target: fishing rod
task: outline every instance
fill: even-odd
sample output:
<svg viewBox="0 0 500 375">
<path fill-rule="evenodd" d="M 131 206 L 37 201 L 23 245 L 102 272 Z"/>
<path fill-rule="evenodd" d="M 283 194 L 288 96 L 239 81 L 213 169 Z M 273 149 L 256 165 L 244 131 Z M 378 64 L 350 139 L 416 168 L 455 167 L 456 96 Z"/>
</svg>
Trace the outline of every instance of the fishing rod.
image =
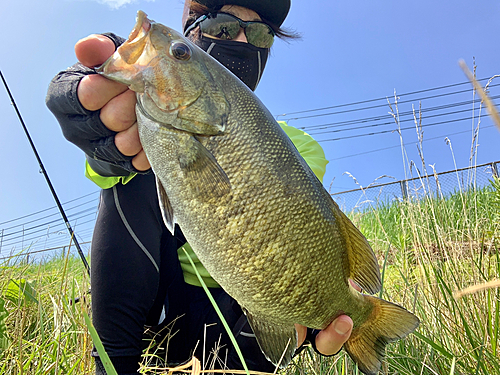
<svg viewBox="0 0 500 375">
<path fill-rule="evenodd" d="M 23 128 L 26 135 L 37 160 L 41 171 L 44 176 L 47 183 L 58 208 L 72 240 L 74 243 L 85 267 L 90 276 L 90 267 L 87 261 L 78 241 L 67 217 L 54 188 L 45 169 L 41 159 L 38 153 L 22 117 L 9 88 L 5 79 L 1 71 L 0 72 L 0 76 L 2 80 L 14 108 Z"/>
</svg>

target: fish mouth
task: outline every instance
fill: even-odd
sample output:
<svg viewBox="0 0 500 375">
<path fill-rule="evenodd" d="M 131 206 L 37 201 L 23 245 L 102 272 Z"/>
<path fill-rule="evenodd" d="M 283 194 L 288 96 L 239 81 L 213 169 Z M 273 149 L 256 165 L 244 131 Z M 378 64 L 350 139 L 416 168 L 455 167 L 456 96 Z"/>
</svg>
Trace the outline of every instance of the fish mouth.
<svg viewBox="0 0 500 375">
<path fill-rule="evenodd" d="M 151 27 L 151 25 L 154 21 L 149 20 L 146 13 L 141 10 L 139 10 L 136 17 L 136 23 L 128 38 L 127 43 L 131 44 L 139 42 L 145 37 L 146 37 Z"/>
</svg>

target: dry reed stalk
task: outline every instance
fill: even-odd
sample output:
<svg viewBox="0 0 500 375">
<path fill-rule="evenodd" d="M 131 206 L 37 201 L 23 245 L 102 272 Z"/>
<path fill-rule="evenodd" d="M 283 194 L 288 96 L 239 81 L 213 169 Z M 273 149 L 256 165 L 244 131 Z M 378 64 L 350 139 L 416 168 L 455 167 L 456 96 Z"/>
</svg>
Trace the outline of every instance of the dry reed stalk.
<svg viewBox="0 0 500 375">
<path fill-rule="evenodd" d="M 500 287 L 500 280 L 496 279 L 480 284 L 474 285 L 472 286 L 453 293 L 453 297 L 456 299 L 462 298 L 463 296 L 476 293 L 484 290 L 496 288 Z"/>
<path fill-rule="evenodd" d="M 176 367 L 170 368 L 148 367 L 148 370 L 165 370 L 164 375 L 172 375 L 178 373 L 184 373 L 193 375 L 197 375 L 209 373 L 224 374 L 246 374 L 245 370 L 216 369 L 210 369 L 202 370 L 200 361 L 196 357 L 192 357 L 190 361 L 186 363 Z M 249 370 L 249 373 L 253 375 L 272 375 L 274 374 L 264 372 L 254 371 Z"/>
<path fill-rule="evenodd" d="M 479 95 L 486 106 L 488 110 L 490 116 L 493 120 L 496 125 L 500 131 L 500 116 L 494 104 L 489 97 L 486 92 L 476 79 L 468 68 L 464 60 L 460 60 L 459 63 L 460 66 Z"/>
</svg>

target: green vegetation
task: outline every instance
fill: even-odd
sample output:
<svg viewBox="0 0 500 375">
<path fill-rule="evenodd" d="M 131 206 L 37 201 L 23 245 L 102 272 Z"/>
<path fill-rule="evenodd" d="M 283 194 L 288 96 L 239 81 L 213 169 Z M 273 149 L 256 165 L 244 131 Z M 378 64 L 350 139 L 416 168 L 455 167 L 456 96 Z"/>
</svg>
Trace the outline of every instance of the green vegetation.
<svg viewBox="0 0 500 375">
<path fill-rule="evenodd" d="M 92 344 L 84 319 L 84 312 L 90 309 L 86 298 L 89 287 L 89 283 L 80 260 L 61 255 L 41 264 L 5 263 L 1 265 L 0 288 L 0 374 L 90 374 L 93 364 L 90 355 Z M 81 302 L 76 304 L 72 301 L 81 296 Z"/>
<path fill-rule="evenodd" d="M 500 278 L 500 179 L 485 188 L 454 193 L 446 197 L 425 196 L 419 200 L 409 199 L 374 205 L 371 209 L 351 214 L 351 218 L 371 242 L 383 271 L 382 298 L 401 304 L 418 315 L 422 323 L 416 333 L 401 341 L 389 345 L 386 360 L 382 372 L 386 374 L 500 374 L 500 289 L 487 289 L 455 299 L 453 292 Z M 90 314 L 88 296 L 89 282 L 80 260 L 69 256 L 59 256 L 41 264 L 3 263 L 0 279 L 0 374 L 92 374 L 94 365 L 90 355 L 92 343 L 85 320 L 85 314 Z M 345 352 L 330 358 L 319 357 L 311 350 L 304 350 L 283 373 L 287 375 L 316 374 L 360 374 Z M 145 357 L 145 363 L 156 355 L 150 352 Z M 71 303 L 77 297 L 81 298 L 78 304 Z"/>
</svg>

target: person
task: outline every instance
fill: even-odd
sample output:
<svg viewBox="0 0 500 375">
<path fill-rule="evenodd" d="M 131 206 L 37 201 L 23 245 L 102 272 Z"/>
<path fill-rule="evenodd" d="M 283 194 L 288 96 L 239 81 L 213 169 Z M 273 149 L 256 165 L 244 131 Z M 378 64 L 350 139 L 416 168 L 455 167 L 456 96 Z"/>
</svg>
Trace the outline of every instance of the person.
<svg viewBox="0 0 500 375">
<path fill-rule="evenodd" d="M 135 113 L 135 94 L 125 86 L 97 74 L 93 68 L 103 63 L 125 39 L 110 33 L 88 36 L 75 44 L 75 52 L 79 62 L 56 75 L 49 85 L 46 103 L 59 122 L 65 137 L 84 151 L 86 156 L 85 175 L 102 188 L 91 248 L 91 298 L 93 323 L 118 374 L 137 374 L 141 357 L 145 327 L 152 327 L 153 332 L 169 333 L 166 360 L 170 365 L 189 360 L 191 355 L 202 356 L 204 347 L 208 352 L 218 342 L 226 368 L 236 369 L 242 366 L 214 310 L 181 249 L 190 249 L 180 229 L 176 227 L 174 236 L 167 230 L 161 218 L 154 178 L 139 139 Z M 254 91 L 263 73 L 274 36 L 285 38 L 293 35 L 280 28 L 290 10 L 290 0 L 230 0 L 228 5 L 224 0 L 186 0 L 183 17 L 184 30 L 188 38 L 231 70 Z M 235 335 L 250 369 L 271 372 L 275 367 L 263 357 L 240 306 L 219 287 L 198 261 L 197 266 Z M 310 343 L 321 355 L 334 355 L 350 336 L 353 323 L 348 316 L 340 316 L 321 332 L 296 325 L 300 346 Z M 319 177 L 323 176 L 326 163 L 322 149 L 310 136 L 283 123 L 284 129 Z M 248 27 L 247 20 L 266 30 L 272 36 L 255 40 Z M 94 350 L 96 374 L 105 374 L 105 368 Z M 227 22 L 240 25 L 230 32 Z"/>
</svg>

